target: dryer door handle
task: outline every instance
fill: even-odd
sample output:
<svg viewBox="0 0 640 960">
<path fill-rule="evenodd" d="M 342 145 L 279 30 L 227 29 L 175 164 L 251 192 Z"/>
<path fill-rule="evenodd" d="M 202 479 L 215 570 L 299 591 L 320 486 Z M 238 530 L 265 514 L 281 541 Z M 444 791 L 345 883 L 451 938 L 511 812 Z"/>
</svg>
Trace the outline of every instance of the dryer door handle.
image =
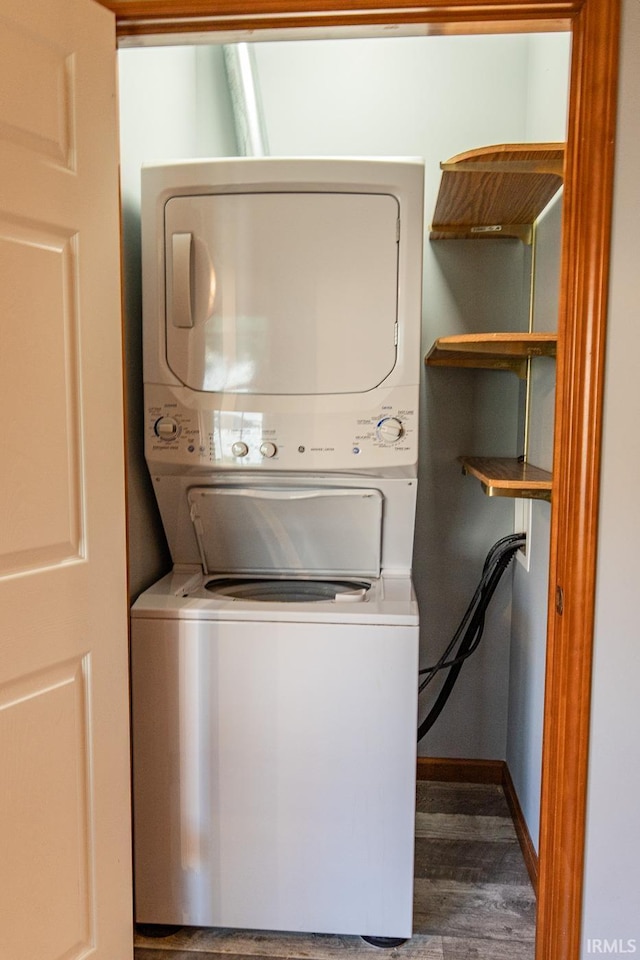
<svg viewBox="0 0 640 960">
<path fill-rule="evenodd" d="M 182 328 L 192 328 L 194 324 L 193 317 L 192 292 L 192 261 L 193 237 L 192 233 L 173 233 L 172 238 L 172 285 L 171 312 L 173 325 Z"/>
</svg>

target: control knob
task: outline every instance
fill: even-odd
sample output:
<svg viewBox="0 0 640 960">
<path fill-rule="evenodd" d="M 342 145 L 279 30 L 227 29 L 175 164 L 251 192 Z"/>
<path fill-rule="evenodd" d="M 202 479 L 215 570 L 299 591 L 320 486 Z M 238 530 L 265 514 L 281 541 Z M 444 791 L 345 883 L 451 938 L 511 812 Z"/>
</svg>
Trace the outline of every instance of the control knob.
<svg viewBox="0 0 640 960">
<path fill-rule="evenodd" d="M 380 420 L 377 425 L 377 434 L 379 439 L 386 443 L 395 443 L 403 436 L 404 430 L 403 424 L 398 418 L 392 417 L 387 417 Z"/>
<path fill-rule="evenodd" d="M 275 456 L 277 449 L 276 444 L 271 441 L 266 441 L 261 444 L 260 448 L 260 452 L 262 456 L 269 459 Z"/>
<path fill-rule="evenodd" d="M 243 441 L 237 441 L 232 444 L 231 451 L 233 456 L 237 458 L 245 457 L 248 453 L 248 445 Z"/>
<path fill-rule="evenodd" d="M 176 439 L 179 432 L 179 427 L 177 421 L 171 417 L 160 417 L 154 424 L 154 432 L 159 439 L 169 441 Z"/>
</svg>

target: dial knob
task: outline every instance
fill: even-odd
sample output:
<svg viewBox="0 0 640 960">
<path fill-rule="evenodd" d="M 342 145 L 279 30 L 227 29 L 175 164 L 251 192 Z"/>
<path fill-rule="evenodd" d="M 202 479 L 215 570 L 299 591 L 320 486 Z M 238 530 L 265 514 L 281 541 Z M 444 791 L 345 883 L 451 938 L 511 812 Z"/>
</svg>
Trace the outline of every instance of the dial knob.
<svg viewBox="0 0 640 960">
<path fill-rule="evenodd" d="M 161 417 L 154 423 L 154 432 L 159 439 L 169 441 L 174 439 L 178 436 L 179 430 L 178 424 L 172 417 Z"/>
<path fill-rule="evenodd" d="M 387 443 L 395 443 L 403 436 L 404 430 L 402 422 L 398 419 L 394 417 L 389 417 L 381 419 L 377 426 L 377 434 L 380 440 Z"/>
<path fill-rule="evenodd" d="M 233 456 L 238 458 L 245 457 L 248 453 L 248 448 L 247 444 L 243 441 L 237 441 L 232 444 L 231 449 Z"/>
<path fill-rule="evenodd" d="M 277 449 L 276 444 L 270 441 L 266 441 L 261 444 L 260 448 L 260 452 L 263 457 L 267 458 L 271 458 L 275 456 Z"/>
</svg>

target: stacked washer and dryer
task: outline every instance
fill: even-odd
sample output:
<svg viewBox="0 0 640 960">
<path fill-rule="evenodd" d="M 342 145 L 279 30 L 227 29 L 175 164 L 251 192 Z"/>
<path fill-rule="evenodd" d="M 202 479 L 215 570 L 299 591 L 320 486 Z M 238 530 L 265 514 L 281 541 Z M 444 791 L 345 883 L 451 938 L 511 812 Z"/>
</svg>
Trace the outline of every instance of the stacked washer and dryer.
<svg viewBox="0 0 640 960">
<path fill-rule="evenodd" d="M 143 244 L 145 453 L 174 565 L 171 572 L 139 597 L 132 610 L 132 674 L 136 920 L 146 924 L 172 924 L 409 937 L 412 927 L 418 638 L 418 613 L 411 575 L 417 480 L 422 252 L 423 167 L 416 160 L 244 159 L 153 165 L 143 169 Z"/>
</svg>

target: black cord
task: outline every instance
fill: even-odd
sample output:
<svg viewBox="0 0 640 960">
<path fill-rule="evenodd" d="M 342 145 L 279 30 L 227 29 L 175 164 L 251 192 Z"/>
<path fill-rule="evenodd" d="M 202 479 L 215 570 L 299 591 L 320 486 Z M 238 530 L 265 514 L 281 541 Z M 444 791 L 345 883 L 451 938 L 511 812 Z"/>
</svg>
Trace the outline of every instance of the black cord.
<svg viewBox="0 0 640 960">
<path fill-rule="evenodd" d="M 439 670 L 455 665 L 461 659 L 465 659 L 477 647 L 481 634 L 473 646 L 464 657 L 457 656 L 452 662 L 446 660 L 465 630 L 468 620 L 473 616 L 477 609 L 485 608 L 497 585 L 492 585 L 492 578 L 495 571 L 495 565 L 500 563 L 501 559 L 507 554 L 507 566 L 513 554 L 527 541 L 523 534 L 513 534 L 501 539 L 491 548 L 484 564 L 482 578 L 455 634 L 437 663 L 432 666 L 420 669 L 419 674 L 429 674 L 426 680 L 422 681 L 419 688 L 419 693 L 425 688 Z M 503 571 L 500 567 L 499 581 Z"/>
<path fill-rule="evenodd" d="M 494 543 L 484 562 L 481 580 L 467 609 L 452 639 L 439 659 L 433 666 L 422 668 L 418 673 L 426 675 L 419 685 L 418 692 L 422 692 L 441 669 L 450 670 L 441 689 L 429 712 L 418 728 L 418 742 L 422 739 L 431 728 L 439 716 L 449 697 L 464 663 L 478 647 L 483 634 L 487 607 L 504 572 L 507 568 L 518 549 L 526 543 L 526 534 L 511 534 Z M 453 659 L 449 658 L 459 643 L 457 652 Z"/>
<path fill-rule="evenodd" d="M 472 615 L 476 605 L 481 600 L 486 581 L 496 560 L 502 553 L 503 549 L 513 546 L 516 550 L 526 542 L 523 534 L 511 534 L 498 541 L 490 550 L 485 560 L 481 580 L 471 601 L 452 639 L 436 664 L 419 670 L 419 674 L 434 674 L 445 667 L 452 665 L 453 661 L 447 663 L 446 658 L 454 648 L 464 631 L 468 621 Z M 429 680 L 421 684 L 420 690 L 424 689 Z"/>
</svg>

